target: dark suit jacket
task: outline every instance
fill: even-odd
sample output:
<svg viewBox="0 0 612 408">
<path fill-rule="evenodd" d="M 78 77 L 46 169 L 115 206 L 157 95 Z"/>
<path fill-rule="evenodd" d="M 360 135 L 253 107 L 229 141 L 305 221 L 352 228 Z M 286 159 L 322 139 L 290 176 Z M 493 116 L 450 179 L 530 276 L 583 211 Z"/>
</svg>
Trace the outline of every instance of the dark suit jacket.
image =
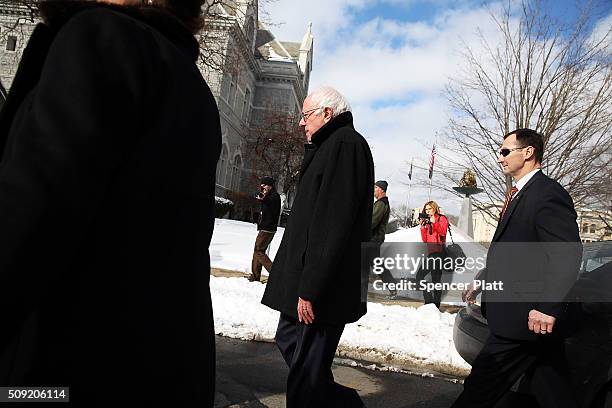
<svg viewBox="0 0 612 408">
<path fill-rule="evenodd" d="M 554 337 L 561 335 L 568 326 L 568 305 L 563 300 L 577 279 L 581 258 L 581 244 L 572 199 L 560 184 L 538 171 L 512 200 L 494 235 L 488 254 L 486 276 L 487 281 L 502 280 L 504 284 L 504 292 L 485 292 L 483 296 L 483 311 L 486 315 L 490 329 L 494 334 L 504 337 L 518 339 L 535 339 L 537 335 L 529 331 L 527 323 L 529 311 L 534 309 L 557 318 L 557 325 L 553 330 Z"/>
<path fill-rule="evenodd" d="M 111 407 L 119 401 L 127 406 L 212 406 L 214 394 L 214 337 L 209 286 L 209 246 L 214 224 L 214 180 L 221 139 L 218 113 L 214 98 L 195 64 L 199 44 L 180 21 L 165 13 L 90 4 L 77 10 L 67 9 L 61 25 L 38 25 L 28 44 L 0 120 L 0 311 L 0 385 L 70 386 L 72 406 Z"/>
<path fill-rule="evenodd" d="M 315 322 L 341 324 L 357 321 L 366 312 L 366 305 L 361 298 L 361 243 L 370 241 L 371 234 L 372 200 L 371 198 L 374 173 L 373 161 L 367 141 L 354 129 L 352 113 L 346 112 L 339 115 L 316 132 L 306 148 L 297 194 L 293 204 L 290 218 L 272 268 L 262 303 L 297 319 L 297 304 L 299 296 L 314 303 Z"/>
<path fill-rule="evenodd" d="M 280 196 L 276 190 L 271 190 L 260 203 L 261 206 L 260 217 L 257 227 L 258 230 L 263 230 L 271 232 L 276 232 L 281 209 L 281 201 Z"/>
</svg>

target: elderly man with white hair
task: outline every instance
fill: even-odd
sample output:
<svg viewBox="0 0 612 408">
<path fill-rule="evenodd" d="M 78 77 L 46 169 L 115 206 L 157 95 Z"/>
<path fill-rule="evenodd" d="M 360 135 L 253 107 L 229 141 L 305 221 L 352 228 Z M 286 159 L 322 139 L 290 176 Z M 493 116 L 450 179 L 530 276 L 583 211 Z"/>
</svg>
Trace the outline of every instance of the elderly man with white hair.
<svg viewBox="0 0 612 408">
<path fill-rule="evenodd" d="M 369 241 L 371 234 L 372 202 L 371 198 L 374 179 L 374 166 L 369 146 L 363 137 L 355 130 L 349 104 L 343 96 L 333 88 L 325 87 L 309 95 L 304 102 L 300 126 L 304 128 L 307 140 L 298 189 L 290 218 L 272 268 L 262 303 L 281 312 L 276 338 L 277 344 L 289 368 L 287 388 L 287 407 L 362 407 L 363 403 L 356 391 L 334 382 L 331 366 L 345 324 L 357 321 L 366 311 L 366 299 L 362 298 L 360 265 L 361 259 L 361 243 Z"/>
</svg>

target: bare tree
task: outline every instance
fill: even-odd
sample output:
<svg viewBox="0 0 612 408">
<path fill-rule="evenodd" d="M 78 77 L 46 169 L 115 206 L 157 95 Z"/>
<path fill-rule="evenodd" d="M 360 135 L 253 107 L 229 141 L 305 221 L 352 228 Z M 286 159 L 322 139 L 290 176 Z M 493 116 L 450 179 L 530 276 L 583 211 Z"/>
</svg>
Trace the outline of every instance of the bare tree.
<svg viewBox="0 0 612 408">
<path fill-rule="evenodd" d="M 304 151 L 305 136 L 303 131 L 298 127 L 299 118 L 292 114 L 282 110 L 266 109 L 260 118 L 251 126 L 251 130 L 247 140 L 246 156 L 253 169 L 253 177 L 268 175 L 275 177 L 282 186 L 283 191 L 288 192 L 293 190 L 299 180 L 302 159 Z"/>
<path fill-rule="evenodd" d="M 475 170 L 480 186 L 484 187 L 487 198 L 476 202 L 478 208 L 496 217 L 497 208 L 486 204 L 503 199 L 508 183 L 496 163 L 502 136 L 515 128 L 531 128 L 541 132 L 545 140 L 544 172 L 556 179 L 568 190 L 578 207 L 600 201 L 610 206 L 612 155 L 612 77 L 610 49 L 612 34 L 609 26 L 595 33 L 591 30 L 594 14 L 593 8 L 584 8 L 573 25 L 569 26 L 553 19 L 543 11 L 542 2 L 523 2 L 517 13 L 513 8 L 513 2 L 508 2 L 501 14 L 490 13 L 501 39 L 500 43 L 494 43 L 482 33 L 478 32 L 480 48 L 466 46 L 463 55 L 465 64 L 462 71 L 450 81 L 445 93 L 453 111 L 447 130 L 450 154 L 442 156 L 450 165 L 445 173 L 447 179 L 456 183 L 465 169 L 470 168 Z M 442 186 L 445 190 L 452 192 L 451 188 Z"/>
</svg>

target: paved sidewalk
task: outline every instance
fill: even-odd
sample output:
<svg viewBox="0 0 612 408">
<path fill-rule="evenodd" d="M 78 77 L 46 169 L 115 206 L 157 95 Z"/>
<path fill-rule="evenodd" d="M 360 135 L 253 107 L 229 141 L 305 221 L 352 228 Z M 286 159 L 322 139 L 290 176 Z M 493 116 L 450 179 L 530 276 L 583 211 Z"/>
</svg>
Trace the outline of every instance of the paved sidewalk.
<svg viewBox="0 0 612 408">
<path fill-rule="evenodd" d="M 275 345 L 270 343 L 252 342 L 243 341 L 217 336 L 217 390 L 214 408 L 231 407 L 258 407 L 285 408 L 285 389 L 288 370 Z M 448 408 L 463 389 L 461 384 L 444 379 L 418 376 L 391 372 L 374 371 L 363 368 L 334 364 L 333 369 L 336 381 L 357 390 L 368 408 Z"/>
</svg>

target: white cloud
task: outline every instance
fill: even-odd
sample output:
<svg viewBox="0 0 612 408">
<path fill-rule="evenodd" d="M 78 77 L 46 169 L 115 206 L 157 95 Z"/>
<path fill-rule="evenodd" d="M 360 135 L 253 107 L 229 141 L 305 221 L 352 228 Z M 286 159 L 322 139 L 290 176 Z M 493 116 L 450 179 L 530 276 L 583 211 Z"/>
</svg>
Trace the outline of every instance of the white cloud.
<svg viewBox="0 0 612 408">
<path fill-rule="evenodd" d="M 612 51 L 611 47 L 612 45 L 612 13 L 606 17 L 598 21 L 593 30 L 589 39 L 593 44 L 597 44 L 601 42 L 602 49 L 607 49 L 610 54 Z"/>
<path fill-rule="evenodd" d="M 301 40 L 309 21 L 313 21 L 313 32 L 315 40 L 314 60 L 310 91 L 323 85 L 331 85 L 346 95 L 353 107 L 356 127 L 369 141 L 375 161 L 377 179 L 385 178 L 390 182 L 389 192 L 392 205 L 404 204 L 408 195 L 407 176 L 410 161 L 414 156 L 415 166 L 427 167 L 432 144 L 447 122 L 448 108 L 442 93 L 449 78 L 457 74 L 462 64 L 460 53 L 466 44 L 478 51 L 482 46 L 476 34 L 477 29 L 491 43 L 495 43 L 499 35 L 489 13 L 500 5 L 492 2 L 486 7 L 478 3 L 474 7 L 470 0 L 453 3 L 454 10 L 441 10 L 431 21 L 409 22 L 387 19 L 372 15 L 371 19 L 358 24 L 354 11 L 370 10 L 373 3 L 399 3 L 397 0 L 344 0 L 315 0 L 308 2 L 281 0 L 268 5 L 271 20 L 287 24 L 272 29 L 279 39 L 293 41 Z M 428 189 L 421 184 L 427 181 L 427 171 L 415 169 L 410 201 L 412 206 L 422 206 L 427 197 Z M 435 192 L 433 198 L 452 213 L 459 213 L 460 199 Z M 442 182 L 439 171 L 445 162 L 438 156 L 433 183 Z M 446 4 L 446 0 L 424 0 L 438 5 Z M 444 147 L 441 139 L 437 149 L 443 151 Z M 409 10 L 410 0 L 402 3 Z"/>
<path fill-rule="evenodd" d="M 262 6 L 265 12 L 269 13 L 273 25 L 272 30 L 277 38 L 284 41 L 301 41 L 306 30 L 308 22 L 313 22 L 313 28 L 317 33 L 317 37 L 332 38 L 336 31 L 347 26 L 351 23 L 350 10 L 363 8 L 367 4 L 367 0 L 312 0 L 308 1 L 286 0 L 272 0 L 268 3 L 263 3 Z"/>
</svg>

